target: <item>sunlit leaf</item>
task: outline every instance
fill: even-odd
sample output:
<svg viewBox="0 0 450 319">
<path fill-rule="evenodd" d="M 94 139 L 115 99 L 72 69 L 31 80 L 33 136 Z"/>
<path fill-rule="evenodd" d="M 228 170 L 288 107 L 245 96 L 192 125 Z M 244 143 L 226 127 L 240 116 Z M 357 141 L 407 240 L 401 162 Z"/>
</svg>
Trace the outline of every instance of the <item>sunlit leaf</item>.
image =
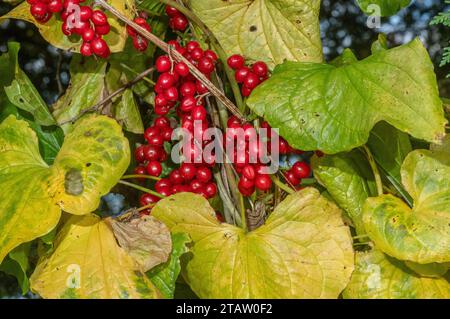
<svg viewBox="0 0 450 319">
<path fill-rule="evenodd" d="M 366 14 L 376 16 L 390 16 L 396 14 L 400 10 L 410 4 L 411 0 L 356 0 L 356 1 L 360 7 Z"/>
</svg>

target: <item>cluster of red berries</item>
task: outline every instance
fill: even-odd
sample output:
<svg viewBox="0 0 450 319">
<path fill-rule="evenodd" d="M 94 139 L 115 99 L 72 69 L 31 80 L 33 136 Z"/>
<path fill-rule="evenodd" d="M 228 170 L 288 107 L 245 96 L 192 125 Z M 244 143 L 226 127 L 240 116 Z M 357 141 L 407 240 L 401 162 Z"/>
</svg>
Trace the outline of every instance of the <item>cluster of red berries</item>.
<svg viewBox="0 0 450 319">
<path fill-rule="evenodd" d="M 189 23 L 187 19 L 180 11 L 175 8 L 171 6 L 167 5 L 165 9 L 166 14 L 168 15 L 170 19 L 169 22 L 169 26 L 174 30 L 183 32 L 184 31 L 185 31 L 188 26 L 188 22 Z"/>
<path fill-rule="evenodd" d="M 148 43 L 147 39 L 143 38 L 135 29 L 128 25 L 127 26 L 127 32 L 130 36 L 132 38 L 133 44 L 133 45 L 136 49 L 137 50 L 141 52 L 145 51 L 148 47 Z M 151 32 L 151 28 L 149 24 L 147 22 L 144 16 L 139 16 L 134 19 L 134 22 L 140 26 L 141 27 L 150 32 Z"/>
<path fill-rule="evenodd" d="M 241 88 L 241 92 L 244 97 L 248 97 L 251 93 L 257 86 L 268 78 L 268 68 L 266 63 L 262 61 L 258 61 L 252 64 L 247 66 L 245 59 L 242 55 L 237 54 L 230 56 L 227 60 L 227 65 L 235 71 L 235 78 L 238 83 L 242 85 Z"/>
<path fill-rule="evenodd" d="M 91 6 L 80 6 L 80 4 L 86 0 L 26 0 L 31 5 L 30 12 L 37 21 L 41 23 L 45 23 L 55 14 L 60 13 L 63 21 L 62 28 L 62 32 L 67 36 L 74 34 L 81 36 L 82 40 L 82 44 L 80 48 L 80 53 L 85 56 L 89 56 L 93 54 L 106 59 L 110 54 L 110 50 L 107 43 L 101 38 L 110 32 L 111 28 L 106 16 L 104 12 L 100 10 L 93 10 Z"/>
</svg>

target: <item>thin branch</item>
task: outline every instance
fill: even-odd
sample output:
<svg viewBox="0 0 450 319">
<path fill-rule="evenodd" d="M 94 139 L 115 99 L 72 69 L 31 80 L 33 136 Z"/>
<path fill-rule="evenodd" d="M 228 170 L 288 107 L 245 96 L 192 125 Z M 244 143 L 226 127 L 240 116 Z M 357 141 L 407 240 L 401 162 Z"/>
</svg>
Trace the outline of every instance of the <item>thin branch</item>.
<svg viewBox="0 0 450 319">
<path fill-rule="evenodd" d="M 229 109 L 231 113 L 232 113 L 242 121 L 246 121 L 245 117 L 235 105 L 202 73 L 181 54 L 178 51 L 174 50 L 170 52 L 176 62 L 184 62 L 188 67 L 191 72 L 201 83 L 207 87 L 209 91 Z M 126 17 L 116 9 L 102 0 L 96 0 L 97 4 L 110 12 L 123 22 L 133 28 L 142 36 L 154 44 L 167 53 L 169 52 L 169 45 L 158 37 L 140 26 Z"/>
<path fill-rule="evenodd" d="M 59 123 L 60 126 L 69 123 L 73 123 L 75 122 L 84 115 L 91 112 L 95 112 L 99 111 L 109 102 L 115 97 L 123 93 L 127 89 L 131 87 L 143 79 L 148 75 L 153 72 L 155 68 L 151 67 L 138 75 L 132 80 L 126 83 L 121 87 L 110 94 L 104 98 L 99 102 L 93 106 L 83 110 L 75 117 L 71 119 Z"/>
<path fill-rule="evenodd" d="M 164 198 L 166 197 L 150 189 L 143 187 L 139 185 L 121 180 L 117 182 L 119 183 L 117 184 L 122 184 L 130 187 L 155 196 L 160 198 Z"/>
</svg>

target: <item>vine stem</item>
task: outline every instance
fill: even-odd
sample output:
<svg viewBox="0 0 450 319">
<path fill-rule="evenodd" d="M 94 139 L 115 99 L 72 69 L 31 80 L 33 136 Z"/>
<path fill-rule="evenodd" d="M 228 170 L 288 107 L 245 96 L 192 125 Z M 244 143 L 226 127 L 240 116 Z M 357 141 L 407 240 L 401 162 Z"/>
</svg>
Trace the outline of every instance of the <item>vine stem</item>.
<svg viewBox="0 0 450 319">
<path fill-rule="evenodd" d="M 187 7 L 172 0 L 160 0 L 160 2 L 175 8 L 188 18 L 191 21 L 196 25 L 197 25 L 202 32 L 210 41 L 216 52 L 223 63 L 224 69 L 226 74 L 235 98 L 237 106 L 242 113 L 245 113 L 245 107 L 238 84 L 235 79 L 233 70 L 228 66 L 227 61 L 227 55 L 223 48 L 218 40 L 205 24 L 190 10 Z"/>
<path fill-rule="evenodd" d="M 366 154 L 367 158 L 372 170 L 374 175 L 377 188 L 378 197 L 379 196 L 383 195 L 383 185 L 381 179 L 380 173 L 378 169 L 377 165 L 369 148 L 365 145 L 364 144 L 363 148 Z"/>
<path fill-rule="evenodd" d="M 271 178 L 275 185 L 279 187 L 281 189 L 285 191 L 289 194 L 291 194 L 295 193 L 295 190 L 294 190 L 290 187 L 280 181 L 279 178 L 274 175 L 271 175 Z"/>
<path fill-rule="evenodd" d="M 98 111 L 102 109 L 104 105 L 120 94 L 121 94 L 127 89 L 133 86 L 155 70 L 156 68 L 152 67 L 139 74 L 132 80 L 126 83 L 121 87 L 110 94 L 99 102 L 93 106 L 83 110 L 75 117 L 65 121 L 58 124 L 63 125 L 69 123 L 74 123 L 84 115 L 88 113 Z"/>
<path fill-rule="evenodd" d="M 160 198 L 164 198 L 166 197 L 152 190 L 133 183 L 128 182 L 121 180 L 117 183 L 125 185 L 138 190 L 148 193 Z"/>
<path fill-rule="evenodd" d="M 180 53 L 178 51 L 169 49 L 169 45 L 158 37 L 140 26 L 126 17 L 115 8 L 108 4 L 103 0 L 96 0 L 96 3 L 115 16 L 120 20 L 134 29 L 142 36 L 154 44 L 166 53 L 170 52 L 176 62 L 182 62 L 186 64 L 191 72 L 201 83 L 207 87 L 209 91 L 229 109 L 231 113 L 232 113 L 242 121 L 247 122 L 244 116 L 238 108 L 202 73 Z"/>
<path fill-rule="evenodd" d="M 131 175 L 126 175 L 122 176 L 122 179 L 136 179 L 134 178 L 141 179 L 149 179 L 157 181 L 161 180 L 161 178 L 149 175 L 141 175 L 133 174 Z"/>
</svg>

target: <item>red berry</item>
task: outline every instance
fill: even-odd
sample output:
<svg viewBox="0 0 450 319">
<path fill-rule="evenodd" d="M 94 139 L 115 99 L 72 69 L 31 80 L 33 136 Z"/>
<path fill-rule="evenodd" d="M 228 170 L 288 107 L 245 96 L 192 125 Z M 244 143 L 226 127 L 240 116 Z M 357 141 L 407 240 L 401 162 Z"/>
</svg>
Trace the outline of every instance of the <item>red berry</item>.
<svg viewBox="0 0 450 319">
<path fill-rule="evenodd" d="M 94 53 L 99 56 L 103 55 L 108 50 L 108 46 L 106 42 L 102 39 L 100 38 L 96 38 L 91 42 L 91 46 Z"/>
<path fill-rule="evenodd" d="M 80 6 L 80 8 L 79 17 L 81 21 L 88 21 L 91 19 L 93 12 L 93 10 L 88 6 Z"/>
<path fill-rule="evenodd" d="M 162 136 L 160 135 L 157 135 L 153 136 L 147 140 L 149 145 L 159 146 L 163 146 L 164 144 L 164 140 Z"/>
<path fill-rule="evenodd" d="M 290 170 L 286 172 L 285 171 L 284 176 L 285 178 L 288 183 L 295 187 L 296 186 L 300 184 L 301 180 Z"/>
<path fill-rule="evenodd" d="M 169 142 L 172 140 L 172 136 L 173 130 L 171 127 L 167 126 L 162 128 L 161 129 L 161 135 L 164 141 Z"/>
<path fill-rule="evenodd" d="M 80 52 L 82 55 L 87 57 L 92 55 L 93 54 L 91 46 L 92 45 L 88 42 L 83 42 L 80 48 Z"/>
<path fill-rule="evenodd" d="M 172 184 L 168 178 L 163 178 L 161 179 L 155 183 L 155 189 L 159 194 L 161 190 L 162 189 L 168 187 L 172 187 Z"/>
<path fill-rule="evenodd" d="M 200 47 L 199 43 L 196 41 L 190 41 L 186 44 L 186 48 L 188 52 L 192 52 L 195 49 Z"/>
<path fill-rule="evenodd" d="M 109 33 L 111 29 L 110 25 L 108 24 L 104 24 L 106 25 L 96 25 L 95 28 L 95 32 L 99 35 L 105 35 Z"/>
<path fill-rule="evenodd" d="M 90 22 L 80 21 L 75 25 L 74 29 L 73 29 L 76 34 L 81 35 L 87 30 L 90 28 Z"/>
<path fill-rule="evenodd" d="M 50 12 L 55 13 L 61 12 L 63 8 L 62 0 L 52 0 L 48 2 L 47 7 Z"/>
<path fill-rule="evenodd" d="M 291 169 L 297 178 L 301 179 L 309 177 L 309 176 L 311 172 L 310 166 L 305 162 L 296 162 Z"/>
<path fill-rule="evenodd" d="M 267 64 L 261 61 L 257 61 L 259 62 L 255 62 L 252 66 L 252 70 L 257 76 L 262 77 L 266 77 L 268 72 L 268 69 Z"/>
<path fill-rule="evenodd" d="M 174 68 L 175 72 L 181 76 L 181 77 L 185 77 L 190 74 L 189 68 L 188 68 L 187 64 L 183 62 L 180 62 L 176 64 Z"/>
<path fill-rule="evenodd" d="M 169 176 L 170 182 L 174 185 L 181 184 L 185 181 L 184 180 L 179 169 L 176 169 L 172 171 Z"/>
<path fill-rule="evenodd" d="M 138 35 L 132 39 L 133 45 L 135 48 L 137 50 L 141 52 L 145 51 L 147 49 L 148 45 L 148 41 L 140 36 Z"/>
<path fill-rule="evenodd" d="M 33 17 L 37 20 L 41 20 L 45 19 L 45 18 L 48 13 L 47 7 L 44 3 L 40 2 L 31 5 L 30 12 Z"/>
<path fill-rule="evenodd" d="M 161 153 L 161 155 L 159 159 L 159 163 L 160 161 L 161 163 L 167 161 L 168 157 L 168 155 L 162 148 Z"/>
<path fill-rule="evenodd" d="M 154 110 L 155 114 L 159 115 L 163 116 L 161 115 L 166 115 L 168 114 L 170 110 L 170 106 L 169 105 L 163 106 L 156 106 L 156 104 Z"/>
<path fill-rule="evenodd" d="M 203 56 L 203 57 L 199 59 L 198 64 L 198 66 L 197 66 L 200 71 L 205 74 L 209 74 L 214 71 L 215 66 L 214 65 L 214 61 L 211 59 L 207 57 Z"/>
<path fill-rule="evenodd" d="M 198 61 L 202 58 L 204 54 L 203 50 L 199 47 L 198 47 L 193 50 L 192 49 L 191 56 L 194 61 Z"/>
<path fill-rule="evenodd" d="M 159 116 L 161 117 L 157 117 L 154 122 L 154 126 L 160 128 L 164 128 L 170 126 L 170 122 L 168 118 L 164 116 Z"/>
<path fill-rule="evenodd" d="M 247 67 L 242 67 L 238 69 L 235 74 L 235 78 L 238 83 L 242 83 L 246 80 L 245 79 L 250 72 L 250 69 Z"/>
<path fill-rule="evenodd" d="M 160 146 L 150 145 L 146 145 L 144 149 L 144 157 L 146 161 L 159 161 L 161 155 L 163 151 L 161 147 Z"/>
<path fill-rule="evenodd" d="M 180 173 L 183 178 L 185 181 L 189 181 L 193 179 L 195 176 L 197 171 L 194 165 L 195 164 L 187 163 L 182 163 L 182 165 L 180 167 Z"/>
<path fill-rule="evenodd" d="M 161 164 L 157 161 L 151 161 L 147 164 L 146 168 L 148 175 L 153 176 L 159 176 L 162 172 L 162 168 Z"/>
<path fill-rule="evenodd" d="M 197 80 L 196 83 L 196 87 L 197 93 L 201 95 L 206 93 L 209 92 L 208 88 L 202 83 L 201 82 Z"/>
<path fill-rule="evenodd" d="M 179 31 L 183 31 L 186 29 L 188 25 L 188 21 L 184 15 L 177 15 L 172 18 L 171 19 L 171 24 L 174 29 Z"/>
<path fill-rule="evenodd" d="M 141 206 L 145 206 L 156 203 L 160 200 L 160 198 L 156 196 L 151 194 L 145 193 L 140 198 L 140 204 Z"/>
<path fill-rule="evenodd" d="M 183 112 L 190 112 L 197 104 L 197 102 L 194 96 L 186 96 L 188 97 L 184 97 L 181 102 L 180 107 Z"/>
<path fill-rule="evenodd" d="M 251 72 L 249 72 L 245 78 L 243 82 L 244 86 L 245 86 L 251 90 L 252 90 L 257 87 L 260 82 L 259 78 L 255 73 Z"/>
<path fill-rule="evenodd" d="M 72 27 L 71 29 L 66 21 L 64 21 L 62 25 L 62 31 L 64 35 L 69 36 L 72 34 Z M 92 51 L 91 49 L 91 53 L 92 55 Z"/>
<path fill-rule="evenodd" d="M 146 167 L 141 165 L 137 166 L 136 166 L 134 170 L 134 174 L 139 175 L 146 175 Z"/>
<path fill-rule="evenodd" d="M 249 87 L 243 86 L 242 85 L 241 92 L 241 93 L 243 97 L 247 97 L 250 96 L 250 95 L 252 91 L 252 89 L 247 88 Z"/>
<path fill-rule="evenodd" d="M 172 191 L 172 187 L 161 187 L 157 192 L 162 195 L 166 197 L 167 197 L 173 194 Z"/>
<path fill-rule="evenodd" d="M 138 147 L 137 147 L 134 152 L 134 156 L 136 161 L 140 163 L 144 162 L 145 160 L 145 150 L 146 146 L 142 145 Z"/>
<path fill-rule="evenodd" d="M 177 101 L 179 97 L 178 91 L 176 87 L 172 86 L 174 87 L 170 87 L 164 91 L 164 97 L 169 101 Z"/>
<path fill-rule="evenodd" d="M 254 167 L 251 165 L 245 165 L 242 171 L 242 176 L 250 180 L 254 180 L 256 176 L 256 173 Z"/>
<path fill-rule="evenodd" d="M 281 137 L 279 137 L 279 154 L 287 154 L 289 150 L 289 145 L 287 141 Z"/>
<path fill-rule="evenodd" d="M 170 17 L 174 17 L 181 14 L 177 9 L 171 6 L 167 5 L 166 4 L 165 10 L 166 14 Z"/>
<path fill-rule="evenodd" d="M 232 128 L 237 128 L 242 126 L 241 122 L 236 116 L 232 115 L 233 116 L 230 116 L 227 122 L 227 127 Z"/>
<path fill-rule="evenodd" d="M 196 92 L 196 87 L 195 83 L 191 82 L 186 82 L 182 84 L 180 88 L 180 93 L 183 97 L 190 96 L 194 96 Z"/>
<path fill-rule="evenodd" d="M 155 64 L 156 68 L 159 73 L 169 72 L 171 68 L 171 61 L 169 57 L 167 56 L 162 56 L 158 57 Z"/>
<path fill-rule="evenodd" d="M 272 181 L 269 175 L 257 175 L 255 179 L 255 187 L 262 191 L 266 191 L 270 189 L 272 185 Z"/>
<path fill-rule="evenodd" d="M 249 179 L 244 176 L 241 176 L 239 182 L 240 185 L 244 188 L 250 188 L 255 185 L 255 182 L 253 180 Z"/>
<path fill-rule="evenodd" d="M 104 25 L 108 23 L 106 14 L 103 12 L 99 10 L 95 10 L 93 11 L 92 12 L 91 21 L 96 25 Z"/>
<path fill-rule="evenodd" d="M 91 28 L 89 28 L 83 31 L 82 36 L 83 41 L 88 42 L 92 41 L 95 37 L 95 31 Z"/>
<path fill-rule="evenodd" d="M 155 97 L 155 102 L 154 100 L 155 107 L 163 107 L 168 105 L 168 102 L 162 94 L 157 94 Z"/>
<path fill-rule="evenodd" d="M 160 75 L 157 81 L 158 85 L 159 83 L 163 89 L 167 89 L 174 86 L 176 82 L 176 77 L 172 74 L 168 72 L 165 72 Z"/>
<path fill-rule="evenodd" d="M 231 56 L 227 59 L 227 63 L 229 67 L 235 70 L 236 70 L 240 69 L 244 67 L 245 60 L 243 56 L 236 54 Z"/>
<path fill-rule="evenodd" d="M 158 127 L 154 126 L 151 126 L 147 128 L 144 133 L 144 137 L 147 141 L 148 140 L 154 136 L 156 136 L 160 135 L 160 129 Z"/>
<path fill-rule="evenodd" d="M 166 43 L 169 43 L 167 44 L 173 47 L 177 50 L 181 48 L 182 48 L 179 42 L 175 40 L 170 40 Z"/>
<path fill-rule="evenodd" d="M 204 183 L 205 183 L 209 182 L 212 178 L 212 174 L 210 169 L 206 167 L 199 167 L 197 170 L 196 174 L 196 178 L 200 181 Z"/>
<path fill-rule="evenodd" d="M 250 196 L 254 193 L 255 189 L 255 186 L 252 186 L 248 188 L 242 186 L 241 181 L 238 184 L 238 189 L 240 193 L 244 196 Z"/>
<path fill-rule="evenodd" d="M 218 60 L 218 56 L 217 55 L 214 51 L 210 50 L 205 50 L 204 52 L 204 56 L 210 59 L 214 62 L 216 62 Z"/>
<path fill-rule="evenodd" d="M 199 193 L 199 191 L 204 189 L 204 184 L 200 181 L 196 179 L 195 179 L 191 181 L 189 185 L 191 191 L 195 193 Z"/>
<path fill-rule="evenodd" d="M 207 194 L 208 198 L 212 198 L 216 195 L 217 191 L 217 187 L 216 184 L 212 183 L 208 183 L 205 187 L 205 193 Z"/>
<path fill-rule="evenodd" d="M 150 32 L 151 31 L 151 27 L 150 26 L 147 22 L 145 18 L 140 17 L 136 17 L 133 21 L 141 27 Z"/>
<path fill-rule="evenodd" d="M 207 117 L 207 113 L 206 109 L 202 106 L 195 106 L 192 110 L 191 112 L 193 120 L 200 120 L 202 121 L 206 119 Z"/>
</svg>

